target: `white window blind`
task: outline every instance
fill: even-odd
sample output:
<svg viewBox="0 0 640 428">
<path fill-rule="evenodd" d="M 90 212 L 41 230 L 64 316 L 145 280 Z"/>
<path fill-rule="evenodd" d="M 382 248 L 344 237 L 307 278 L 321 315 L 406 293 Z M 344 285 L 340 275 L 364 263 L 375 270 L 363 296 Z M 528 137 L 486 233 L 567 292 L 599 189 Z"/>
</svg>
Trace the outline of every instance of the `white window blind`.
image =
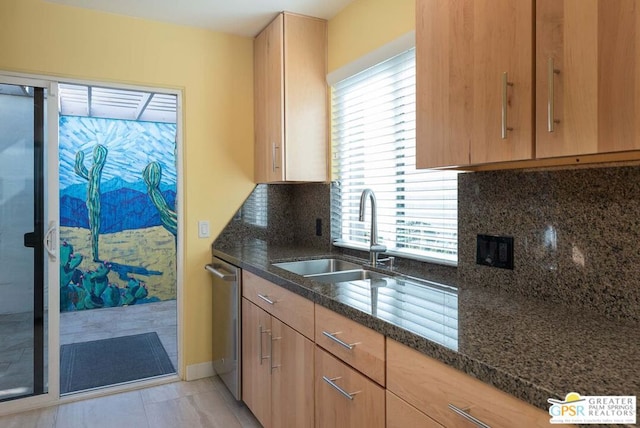
<svg viewBox="0 0 640 428">
<path fill-rule="evenodd" d="M 268 199 L 267 186 L 266 184 L 258 184 L 243 205 L 240 211 L 241 219 L 246 223 L 260 227 L 266 227 L 267 225 Z"/>
<path fill-rule="evenodd" d="M 335 84 L 332 89 L 332 127 L 333 175 L 336 183 L 332 206 L 333 223 L 338 229 L 335 244 L 345 246 L 368 249 L 370 229 L 370 206 L 367 200 L 366 222 L 358 222 L 360 193 L 366 188 L 372 188 L 377 198 L 378 230 L 379 242 L 387 246 L 389 253 L 411 258 L 453 264 L 457 264 L 457 172 L 434 170 L 415 170 L 415 48 L 405 52 Z"/>
</svg>

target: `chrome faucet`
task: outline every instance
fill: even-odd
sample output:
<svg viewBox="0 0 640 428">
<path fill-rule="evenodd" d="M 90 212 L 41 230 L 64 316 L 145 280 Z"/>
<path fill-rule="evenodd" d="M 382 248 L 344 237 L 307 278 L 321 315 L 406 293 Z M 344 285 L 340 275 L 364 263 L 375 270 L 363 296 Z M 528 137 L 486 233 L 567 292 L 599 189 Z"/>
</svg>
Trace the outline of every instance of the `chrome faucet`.
<svg viewBox="0 0 640 428">
<path fill-rule="evenodd" d="M 370 243 L 370 264 L 375 267 L 378 263 L 378 254 L 386 251 L 386 246 L 382 245 L 377 242 L 378 237 L 377 234 L 377 205 L 375 195 L 371 189 L 364 189 L 360 197 L 359 216 L 359 221 L 364 222 L 365 210 L 367 196 L 371 201 L 371 220 Z"/>
</svg>

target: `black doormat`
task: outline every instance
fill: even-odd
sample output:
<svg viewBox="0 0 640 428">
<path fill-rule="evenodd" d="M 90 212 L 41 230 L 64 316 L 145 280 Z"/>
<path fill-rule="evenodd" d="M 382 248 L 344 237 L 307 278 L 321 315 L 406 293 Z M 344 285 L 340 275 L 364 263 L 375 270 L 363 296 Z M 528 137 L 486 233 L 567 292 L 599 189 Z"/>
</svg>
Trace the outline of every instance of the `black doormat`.
<svg viewBox="0 0 640 428">
<path fill-rule="evenodd" d="M 62 394 L 162 375 L 176 372 L 171 361 L 158 336 L 155 332 L 70 344 L 62 345 L 60 356 L 60 389 Z"/>
</svg>

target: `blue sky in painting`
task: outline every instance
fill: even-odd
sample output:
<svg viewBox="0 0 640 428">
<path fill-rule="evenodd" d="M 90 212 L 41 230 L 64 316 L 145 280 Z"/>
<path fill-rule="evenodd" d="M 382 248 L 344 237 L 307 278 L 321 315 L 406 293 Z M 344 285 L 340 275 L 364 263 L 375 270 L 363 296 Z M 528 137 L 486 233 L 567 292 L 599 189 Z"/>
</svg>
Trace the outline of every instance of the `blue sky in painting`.
<svg viewBox="0 0 640 428">
<path fill-rule="evenodd" d="M 102 175 L 103 183 L 115 178 L 131 183 L 141 182 L 143 169 L 151 162 L 156 161 L 162 166 L 162 185 L 175 189 L 176 183 L 175 143 L 176 125 L 172 124 L 69 116 L 60 116 L 59 132 L 60 189 L 76 184 L 86 184 L 86 181 L 74 173 L 75 156 L 79 149 L 85 152 L 85 166 L 89 169 L 93 161 L 92 151 L 96 144 L 103 144 L 108 150 L 107 160 Z"/>
</svg>

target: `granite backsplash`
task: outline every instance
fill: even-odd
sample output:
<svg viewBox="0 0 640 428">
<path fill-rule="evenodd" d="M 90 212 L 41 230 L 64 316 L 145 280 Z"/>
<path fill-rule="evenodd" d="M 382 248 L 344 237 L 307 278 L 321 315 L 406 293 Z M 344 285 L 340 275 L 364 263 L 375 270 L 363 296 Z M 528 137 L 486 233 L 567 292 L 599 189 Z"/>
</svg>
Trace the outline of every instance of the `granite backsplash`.
<svg viewBox="0 0 640 428">
<path fill-rule="evenodd" d="M 412 274 L 426 272 L 458 286 L 497 287 L 511 293 L 553 301 L 571 309 L 594 311 L 614 320 L 640 321 L 640 166 L 627 166 L 544 171 L 499 171 L 464 173 L 459 175 L 458 205 L 459 255 L 458 269 L 398 259 L 396 265 Z M 365 258 L 368 253 L 331 246 L 331 185 L 324 183 L 295 184 L 259 185 L 217 239 L 217 243 L 238 241 L 244 238 L 258 238 L 274 244 L 293 244 Z M 487 267 L 475 264 L 477 233 L 514 237 L 514 270 Z M 319 237 L 316 229 L 318 218 L 321 224 Z"/>
<path fill-rule="evenodd" d="M 551 300 L 573 309 L 594 311 L 612 319 L 640 321 L 640 166 L 626 166 L 545 171 L 497 171 L 459 174 L 458 209 L 459 251 L 458 274 L 461 283 L 495 287 L 527 296 Z M 514 270 L 509 270 L 476 265 L 476 234 L 514 236 Z"/>
<path fill-rule="evenodd" d="M 331 251 L 330 222 L 330 184 L 322 183 L 300 183 L 294 184 L 257 185 L 253 191 L 222 232 L 216 239 L 215 244 L 223 244 L 227 242 L 236 242 L 245 238 L 254 238 L 261 239 L 273 244 L 293 244 Z M 318 219 L 320 222 L 318 235 Z"/>
</svg>

